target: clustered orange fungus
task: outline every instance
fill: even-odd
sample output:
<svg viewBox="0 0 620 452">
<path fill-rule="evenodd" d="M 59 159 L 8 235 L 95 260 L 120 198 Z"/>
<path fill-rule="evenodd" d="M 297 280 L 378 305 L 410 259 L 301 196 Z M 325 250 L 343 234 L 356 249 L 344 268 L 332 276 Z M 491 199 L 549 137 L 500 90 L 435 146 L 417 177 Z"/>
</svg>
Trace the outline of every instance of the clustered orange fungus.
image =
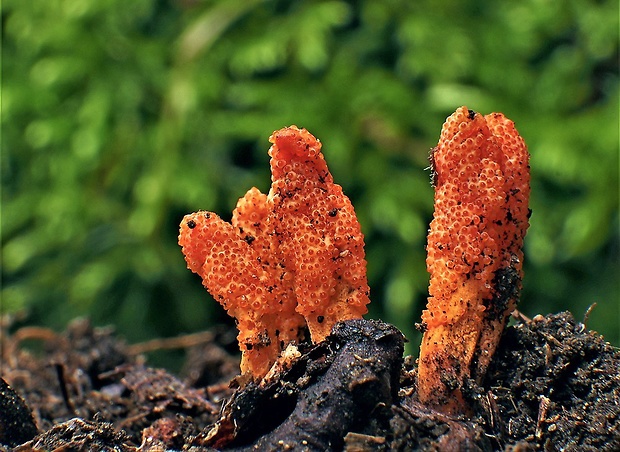
<svg viewBox="0 0 620 452">
<path fill-rule="evenodd" d="M 369 289 L 367 282 L 363 235 L 351 203 L 340 186 L 334 183 L 321 151 L 321 143 L 306 130 L 293 126 L 274 132 L 270 138 L 272 185 L 267 195 L 252 187 L 238 202 L 230 224 L 213 213 L 201 211 L 185 216 L 180 226 L 179 240 L 189 269 L 201 276 L 205 287 L 237 322 L 239 344 L 242 354 L 241 371 L 255 378 L 264 376 L 288 344 L 300 341 L 307 326 L 313 343 L 322 341 L 338 321 L 360 317 L 367 312 Z"/>
<path fill-rule="evenodd" d="M 431 152 L 431 166 L 435 191 L 434 211 L 427 242 L 427 268 L 430 274 L 429 296 L 427 307 L 422 316 L 424 332 L 418 367 L 418 396 L 420 401 L 441 411 L 453 414 L 467 411 L 461 390 L 467 379 L 473 378 L 479 381 L 483 378 L 509 316 L 516 306 L 522 276 L 523 240 L 529 224 L 529 155 L 525 144 L 511 121 L 498 112 L 483 116 L 462 106 L 445 121 L 438 144 Z"/>
</svg>

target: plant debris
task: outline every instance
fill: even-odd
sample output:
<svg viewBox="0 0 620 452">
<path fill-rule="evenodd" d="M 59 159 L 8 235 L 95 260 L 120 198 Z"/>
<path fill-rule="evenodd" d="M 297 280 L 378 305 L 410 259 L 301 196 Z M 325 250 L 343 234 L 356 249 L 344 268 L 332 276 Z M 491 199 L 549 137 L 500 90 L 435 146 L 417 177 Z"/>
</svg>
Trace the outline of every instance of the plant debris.
<svg viewBox="0 0 620 452">
<path fill-rule="evenodd" d="M 402 335 L 394 327 L 378 321 L 352 320 L 338 324 L 327 340 L 316 345 L 302 344 L 289 363 L 263 381 L 235 387 L 239 359 L 226 354 L 222 341 L 229 342 L 235 332 L 208 334 L 203 345 L 188 340 L 188 362 L 181 377 L 150 367 L 108 328 L 94 328 L 85 320 L 74 321 L 62 335 L 43 329 L 18 330 L 4 339 L 2 376 L 13 390 L 0 392 L 3 426 L 9 414 L 32 419 L 36 427 L 16 442 L 0 434 L 1 450 L 33 451 L 46 450 L 146 451 L 153 450 L 345 450 L 350 451 L 461 450 L 503 451 L 508 450 L 620 450 L 620 352 L 567 313 L 523 319 L 507 328 L 483 382 L 469 381 L 464 396 L 473 408 L 473 416 L 449 416 L 425 407 L 417 400 L 415 382 L 417 369 L 411 356 L 402 360 Z M 20 408 L 9 403 L 18 394 L 25 402 Z M 33 346 L 33 338 L 41 343 L 42 351 Z"/>
</svg>

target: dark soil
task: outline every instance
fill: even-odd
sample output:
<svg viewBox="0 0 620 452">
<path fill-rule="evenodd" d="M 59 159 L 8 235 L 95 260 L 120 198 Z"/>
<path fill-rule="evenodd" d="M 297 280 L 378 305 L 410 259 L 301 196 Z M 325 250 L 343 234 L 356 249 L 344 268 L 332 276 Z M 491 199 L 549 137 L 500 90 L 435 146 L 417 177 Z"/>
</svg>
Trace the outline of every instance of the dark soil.
<svg viewBox="0 0 620 452">
<path fill-rule="evenodd" d="M 349 321 L 337 325 L 328 340 L 315 346 L 303 345 L 282 362 L 278 371 L 261 382 L 245 383 L 236 378 L 239 360 L 226 352 L 231 333 L 213 331 L 187 337 L 129 346 L 115 336 L 113 330 L 93 328 L 84 319 L 73 322 L 62 335 L 43 328 L 24 328 L 3 339 L 2 374 L 0 381 L 0 445 L 0 450 L 32 451 L 55 450 L 131 451 L 164 450 L 332 450 L 365 451 L 409 450 L 556 451 L 620 450 L 620 352 L 567 313 L 521 320 L 507 329 L 483 385 L 470 384 L 466 393 L 474 415 L 460 418 L 450 418 L 420 405 L 415 398 L 415 362 L 410 356 L 402 360 L 404 337 L 393 326 L 377 321 Z M 187 362 L 180 376 L 146 366 L 141 351 L 172 347 L 187 347 Z"/>
</svg>

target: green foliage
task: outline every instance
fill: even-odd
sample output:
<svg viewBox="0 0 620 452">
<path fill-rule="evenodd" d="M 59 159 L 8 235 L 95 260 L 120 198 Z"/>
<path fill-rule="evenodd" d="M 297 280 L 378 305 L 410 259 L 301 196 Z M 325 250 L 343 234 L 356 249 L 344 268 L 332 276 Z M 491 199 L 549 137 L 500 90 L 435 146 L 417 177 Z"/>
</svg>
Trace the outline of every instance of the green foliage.
<svg viewBox="0 0 620 452">
<path fill-rule="evenodd" d="M 425 269 L 425 235 L 433 210 L 426 155 L 437 141 L 444 118 L 462 104 L 485 113 L 501 111 L 516 122 L 532 153 L 532 220 L 526 243 L 526 274 L 521 310 L 528 315 L 569 309 L 579 318 L 590 304 L 598 302 L 588 324 L 620 344 L 618 199 L 618 2 L 578 0 L 556 2 L 376 1 L 142 0 L 53 0 L 42 2 L 5 0 L 3 12 L 2 168 L 2 302 L 5 313 L 27 309 L 30 321 L 60 327 L 76 315 L 90 315 L 98 324 L 113 322 L 131 341 L 199 329 L 227 319 L 186 267 L 176 242 L 178 224 L 183 214 L 204 208 L 228 216 L 240 196 L 253 185 L 266 192 L 269 186 L 267 139 L 273 130 L 296 123 L 321 138 L 331 171 L 353 201 L 366 236 L 372 299 L 371 314 L 399 325 L 417 345 L 413 327 L 425 303 L 428 279 Z"/>
</svg>

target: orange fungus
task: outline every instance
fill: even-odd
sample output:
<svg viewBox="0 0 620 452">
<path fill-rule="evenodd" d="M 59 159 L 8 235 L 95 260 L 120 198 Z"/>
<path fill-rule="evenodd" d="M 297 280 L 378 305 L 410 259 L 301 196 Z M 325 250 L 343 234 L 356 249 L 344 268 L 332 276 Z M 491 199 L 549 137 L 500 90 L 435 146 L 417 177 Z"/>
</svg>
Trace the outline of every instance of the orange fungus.
<svg viewBox="0 0 620 452">
<path fill-rule="evenodd" d="M 522 277 L 523 241 L 528 226 L 529 174 L 529 155 L 525 144 L 511 121 L 498 112 L 483 116 L 462 106 L 445 121 L 438 144 L 431 152 L 431 166 L 435 191 L 434 216 L 430 226 L 427 247 L 427 268 L 430 274 L 429 297 L 427 307 L 422 316 L 424 330 L 418 369 L 418 395 L 421 401 L 452 413 L 465 411 L 461 390 L 466 378 L 481 379 L 485 373 L 510 313 L 515 309 Z"/>
<path fill-rule="evenodd" d="M 206 288 L 237 322 L 239 331 L 238 339 L 242 354 L 241 371 L 257 378 L 264 376 L 287 345 L 301 340 L 307 326 L 314 343 L 324 340 L 337 321 L 361 317 L 367 310 L 366 306 L 369 301 L 363 236 L 351 204 L 339 185 L 335 184 L 321 152 L 321 143 L 306 130 L 293 126 L 274 132 L 270 139 L 272 145 L 269 151 L 271 157 L 272 187 L 267 195 L 252 187 L 238 202 L 229 224 L 213 213 L 203 211 L 185 216 L 180 227 L 179 241 L 189 269 L 200 275 Z"/>
</svg>

